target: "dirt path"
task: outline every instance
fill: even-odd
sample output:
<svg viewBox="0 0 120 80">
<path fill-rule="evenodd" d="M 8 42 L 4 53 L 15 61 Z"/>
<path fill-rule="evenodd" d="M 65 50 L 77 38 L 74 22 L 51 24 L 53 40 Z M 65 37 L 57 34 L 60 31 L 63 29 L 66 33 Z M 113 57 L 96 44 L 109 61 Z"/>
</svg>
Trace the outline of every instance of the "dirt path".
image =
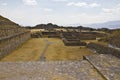
<svg viewBox="0 0 120 80">
<path fill-rule="evenodd" d="M 41 55 L 40 60 L 41 61 L 46 61 L 46 56 L 45 55 L 49 46 L 54 42 L 49 42 L 48 40 L 44 40 L 46 43 L 46 45 Z"/>
</svg>

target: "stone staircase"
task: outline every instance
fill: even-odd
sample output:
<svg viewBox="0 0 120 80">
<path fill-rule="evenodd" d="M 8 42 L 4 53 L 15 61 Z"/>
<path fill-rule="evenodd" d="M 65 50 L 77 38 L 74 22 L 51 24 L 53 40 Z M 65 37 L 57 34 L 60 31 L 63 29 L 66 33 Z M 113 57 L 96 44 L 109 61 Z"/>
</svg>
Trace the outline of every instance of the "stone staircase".
<svg viewBox="0 0 120 80">
<path fill-rule="evenodd" d="M 57 61 L 51 62 L 53 61 L 47 62 L 13 62 L 0 62 L 0 80 L 120 80 L 120 59 L 117 58 L 111 55 L 96 54 L 94 55 L 88 56 L 84 56 L 84 60 L 82 61 Z"/>
</svg>

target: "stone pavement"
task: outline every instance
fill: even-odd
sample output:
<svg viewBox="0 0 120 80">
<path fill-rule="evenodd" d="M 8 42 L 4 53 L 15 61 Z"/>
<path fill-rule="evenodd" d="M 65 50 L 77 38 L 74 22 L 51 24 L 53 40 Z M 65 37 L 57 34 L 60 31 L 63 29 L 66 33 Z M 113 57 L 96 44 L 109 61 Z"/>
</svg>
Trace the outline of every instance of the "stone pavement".
<svg viewBox="0 0 120 80">
<path fill-rule="evenodd" d="M 97 54 L 90 56 L 86 56 L 85 58 L 97 69 L 95 70 L 99 70 L 98 71 L 102 76 L 108 80 L 120 80 L 120 59 L 114 56 L 108 54 L 104 55 L 106 54 Z"/>
<path fill-rule="evenodd" d="M 84 61 L 80 62 L 79 61 L 73 62 L 66 62 L 62 61 L 64 62 L 60 62 L 56 61 L 58 62 L 13 62 L 15 63 L 11 62 L 6 62 L 0 63 L 0 80 L 104 80 L 101 76 L 101 75 L 97 73 L 97 72 L 94 68 L 88 61 Z"/>
<path fill-rule="evenodd" d="M 85 56 L 85 60 L 81 61 L 58 61 L 44 62 L 40 61 L 36 62 L 0 62 L 0 80 L 120 80 L 120 59 L 117 58 L 110 55 L 96 54 L 95 55 L 87 56 Z"/>
</svg>

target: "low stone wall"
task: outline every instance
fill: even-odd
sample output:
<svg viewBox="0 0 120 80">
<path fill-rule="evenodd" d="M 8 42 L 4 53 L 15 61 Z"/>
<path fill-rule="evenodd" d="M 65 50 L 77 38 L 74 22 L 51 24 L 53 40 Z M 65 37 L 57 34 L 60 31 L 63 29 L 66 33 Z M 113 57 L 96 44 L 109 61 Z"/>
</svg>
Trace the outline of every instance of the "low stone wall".
<svg viewBox="0 0 120 80">
<path fill-rule="evenodd" d="M 90 34 L 80 34 L 79 37 L 81 40 L 96 40 L 96 35 Z"/>
<path fill-rule="evenodd" d="M 70 39 L 69 40 L 64 38 L 62 39 L 66 47 L 67 46 L 86 46 L 86 43 L 84 42 L 80 42 L 82 41 L 75 39 L 77 40 L 73 39 L 74 40 Z"/>
<path fill-rule="evenodd" d="M 4 36 L 0 37 L 0 59 L 7 55 L 9 53 L 18 47 L 17 47 L 20 46 L 23 43 L 30 38 L 30 31 L 28 30 L 25 31 L 25 28 L 24 31 L 20 31 L 20 32 L 19 31 L 15 33 L 16 32 L 11 30 L 11 33 L 10 30 L 7 30 L 6 32 L 4 32 L 6 30 L 4 29 L 2 34 L 6 34 L 6 36 L 4 35 Z M 11 34 L 6 33 L 6 32 L 9 31 Z M 23 30 L 22 28 L 21 30 Z M 2 31 L 2 30 L 1 31 Z M 13 33 L 14 32 L 14 33 Z M 13 34 L 12 33 L 13 33 Z"/>
<path fill-rule="evenodd" d="M 86 33 L 72 32 L 63 32 L 61 35 L 62 38 L 70 39 L 74 39 L 87 40 L 96 40 L 97 37 L 100 37 L 96 35 L 97 34 L 87 33 L 86 31 Z"/>
<path fill-rule="evenodd" d="M 117 50 L 109 47 L 98 44 L 94 43 L 89 43 L 87 46 L 88 48 L 95 51 L 100 54 L 111 54 L 119 58 L 120 58 L 120 51 Z"/>
<path fill-rule="evenodd" d="M 60 36 L 58 32 L 41 32 L 42 36 L 42 37 L 55 38 L 60 38 Z"/>
</svg>

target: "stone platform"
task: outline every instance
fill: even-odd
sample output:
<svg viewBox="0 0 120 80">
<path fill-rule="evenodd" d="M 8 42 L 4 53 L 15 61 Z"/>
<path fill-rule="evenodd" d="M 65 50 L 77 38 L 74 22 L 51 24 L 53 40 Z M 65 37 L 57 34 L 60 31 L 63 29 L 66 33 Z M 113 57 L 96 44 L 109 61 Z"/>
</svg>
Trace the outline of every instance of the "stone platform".
<svg viewBox="0 0 120 80">
<path fill-rule="evenodd" d="M 89 61 L 87 62 L 90 62 L 102 76 L 108 80 L 120 80 L 120 59 L 114 56 L 108 54 L 104 55 L 106 54 L 97 54 L 90 56 L 86 56 L 85 59 Z"/>
<path fill-rule="evenodd" d="M 120 59 L 117 58 L 110 55 L 104 55 L 94 54 L 96 55 L 86 56 L 85 55 L 85 60 L 81 61 L 66 61 L 42 62 L 0 62 L 0 80 L 120 80 Z"/>
</svg>

